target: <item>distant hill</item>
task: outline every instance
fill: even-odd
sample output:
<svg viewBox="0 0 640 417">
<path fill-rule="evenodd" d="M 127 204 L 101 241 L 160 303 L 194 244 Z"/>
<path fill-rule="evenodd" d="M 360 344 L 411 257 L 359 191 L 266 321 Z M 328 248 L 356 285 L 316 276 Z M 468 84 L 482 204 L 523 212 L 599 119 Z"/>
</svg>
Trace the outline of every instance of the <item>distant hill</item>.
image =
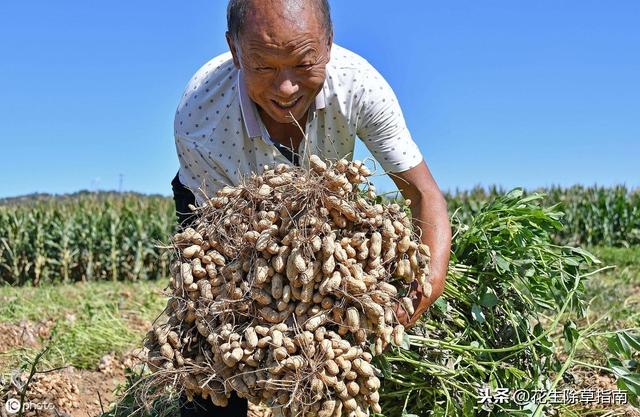
<svg viewBox="0 0 640 417">
<path fill-rule="evenodd" d="M 35 193 L 12 197 L 0 198 L 0 206 L 24 205 L 28 205 L 41 202 L 59 201 L 72 200 L 80 198 L 85 198 L 89 197 L 99 199 L 115 197 L 128 197 L 151 198 L 164 198 L 169 199 L 169 197 L 158 194 L 146 194 L 135 192 L 100 191 L 96 192 L 86 190 L 81 190 L 74 193 L 64 194 Z"/>
</svg>

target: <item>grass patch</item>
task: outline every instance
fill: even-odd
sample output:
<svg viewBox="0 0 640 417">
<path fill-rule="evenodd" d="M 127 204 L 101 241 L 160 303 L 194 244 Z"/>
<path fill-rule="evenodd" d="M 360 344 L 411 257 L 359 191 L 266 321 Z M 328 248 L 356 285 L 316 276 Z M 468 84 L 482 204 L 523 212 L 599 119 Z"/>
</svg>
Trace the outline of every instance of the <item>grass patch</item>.
<svg viewBox="0 0 640 417">
<path fill-rule="evenodd" d="M 605 264 L 616 268 L 600 273 L 587 281 L 585 287 L 585 299 L 589 301 L 586 316 L 578 322 L 578 328 L 586 328 L 595 323 L 580 341 L 575 357 L 576 364 L 568 370 L 569 380 L 576 379 L 583 388 L 599 388 L 596 382 L 610 378 L 616 380 L 615 374 L 608 366 L 608 360 L 618 356 L 616 352 L 611 350 L 610 340 L 623 330 L 633 334 L 640 334 L 640 248 L 625 248 L 595 247 L 589 249 Z M 562 406 L 559 415 L 563 417 L 586 416 L 617 416 L 627 415 L 625 406 L 604 406 L 589 410 L 576 406 Z M 561 339 L 563 334 L 558 334 L 554 336 Z"/>
<path fill-rule="evenodd" d="M 35 323 L 48 323 L 50 330 L 50 337 L 39 340 L 41 347 L 49 346 L 49 350 L 41 361 L 43 369 L 69 365 L 84 369 L 94 369 L 102 356 L 112 352 L 119 354 L 141 345 L 141 339 L 147 330 L 146 323 L 153 320 L 163 310 L 166 301 L 161 294 L 163 284 L 155 281 L 133 283 L 103 282 L 37 287 L 0 287 L 0 323 L 17 325 L 25 320 Z M 37 354 L 40 347 L 33 348 L 14 346 L 0 354 L 1 372 L 7 372 L 14 368 L 27 366 Z"/>
<path fill-rule="evenodd" d="M 0 286 L 0 322 L 18 322 L 25 319 L 35 321 L 46 319 L 63 319 L 68 312 L 70 314 L 95 311 L 133 312 L 143 319 L 152 319 L 162 307 L 164 302 L 159 293 L 168 282 L 162 281 L 142 281 L 134 283 L 114 282 L 104 282 L 82 283 L 63 285 L 46 285 L 38 287 L 22 287 Z"/>
<path fill-rule="evenodd" d="M 613 248 L 602 247 L 593 249 L 594 253 L 600 258 L 605 265 L 612 265 L 616 268 L 602 273 L 587 282 L 586 289 L 586 298 L 590 300 L 589 316 L 595 319 L 605 315 L 606 327 L 612 330 L 619 329 L 640 327 L 640 248 Z"/>
<path fill-rule="evenodd" d="M 597 254 L 604 263 L 615 265 L 619 268 L 630 267 L 634 267 L 635 269 L 640 271 L 640 247 L 623 248 L 617 247 L 595 247 L 590 249 L 593 253 Z"/>
</svg>

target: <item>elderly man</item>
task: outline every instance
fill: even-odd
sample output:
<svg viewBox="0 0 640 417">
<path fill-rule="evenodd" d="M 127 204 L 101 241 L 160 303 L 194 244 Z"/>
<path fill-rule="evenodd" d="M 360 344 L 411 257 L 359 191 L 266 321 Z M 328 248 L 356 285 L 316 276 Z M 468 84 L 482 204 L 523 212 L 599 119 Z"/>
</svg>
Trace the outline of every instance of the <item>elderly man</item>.
<svg viewBox="0 0 640 417">
<path fill-rule="evenodd" d="M 188 221 L 188 204 L 197 203 L 226 184 L 237 184 L 243 174 L 261 170 L 263 166 L 283 162 L 297 164 L 311 152 L 325 158 L 340 158 L 353 156 L 356 135 L 362 140 L 385 171 L 389 173 L 405 198 L 411 199 L 411 210 L 416 225 L 421 228 L 423 242 L 430 246 L 432 255 L 431 295 L 424 294 L 418 284 L 414 283 L 415 314 L 410 318 L 398 309 L 399 319 L 410 327 L 442 293 L 449 259 L 451 234 L 445 201 L 406 126 L 400 107 L 392 90 L 379 73 L 363 58 L 334 44 L 328 0 L 230 0 L 227 13 L 228 29 L 226 36 L 230 51 L 209 61 L 191 79 L 178 107 L 175 120 L 175 139 L 181 168 L 172 183 L 177 212 L 182 223 Z M 228 409 L 220 409 L 201 401 L 206 410 L 182 408 L 182 415 L 246 416 L 246 402 L 233 397 Z"/>
</svg>

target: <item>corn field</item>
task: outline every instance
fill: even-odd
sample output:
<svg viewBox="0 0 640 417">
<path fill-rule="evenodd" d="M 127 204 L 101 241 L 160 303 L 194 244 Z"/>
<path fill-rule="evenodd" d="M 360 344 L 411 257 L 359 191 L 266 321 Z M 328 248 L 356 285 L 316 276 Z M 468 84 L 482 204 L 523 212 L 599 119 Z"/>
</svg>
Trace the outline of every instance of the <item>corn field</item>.
<svg viewBox="0 0 640 417">
<path fill-rule="evenodd" d="M 568 188 L 552 187 L 535 191 L 546 194 L 545 205 L 549 206 L 557 204 L 564 215 L 562 222 L 565 228 L 554 236 L 557 243 L 582 246 L 602 246 L 629 247 L 640 243 L 640 189 L 629 189 L 623 185 L 610 188 L 575 186 Z M 467 221 L 478 213 L 482 207 L 499 196 L 505 194 L 504 190 L 493 187 L 488 189 L 478 188 L 468 191 L 447 195 L 450 211 L 455 212 L 463 221 Z"/>
<path fill-rule="evenodd" d="M 157 248 L 175 229 L 174 205 L 170 198 L 129 194 L 120 195 L 104 193 L 16 201 L 8 200 L 0 204 L 0 282 L 13 285 L 105 280 L 134 280 L 165 278 L 168 272 L 168 253 Z M 555 240 L 560 243 L 578 245 L 630 246 L 640 244 L 640 190 L 630 190 L 623 186 L 609 188 L 576 186 L 569 188 L 555 187 L 540 191 L 546 193 L 545 206 L 560 204 L 559 210 L 566 213 L 562 221 L 566 228 L 556 234 Z M 489 189 L 477 189 L 447 195 L 450 211 L 462 222 L 467 221 L 504 191 L 494 187 Z"/>
<path fill-rule="evenodd" d="M 0 206 L 0 282 L 13 285 L 105 280 L 129 280 L 154 279 L 168 276 L 168 254 L 156 246 L 167 237 L 174 226 L 173 202 L 166 198 L 158 197 L 85 195 L 74 197 L 49 199 L 23 204 Z"/>
</svg>

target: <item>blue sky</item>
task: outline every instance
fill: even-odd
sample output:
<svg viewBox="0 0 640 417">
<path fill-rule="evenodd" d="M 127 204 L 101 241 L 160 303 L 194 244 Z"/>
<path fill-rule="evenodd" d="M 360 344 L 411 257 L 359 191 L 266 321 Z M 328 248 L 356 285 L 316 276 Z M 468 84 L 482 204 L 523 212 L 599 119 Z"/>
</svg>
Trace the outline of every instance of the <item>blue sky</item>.
<svg viewBox="0 0 640 417">
<path fill-rule="evenodd" d="M 399 97 L 409 128 L 443 190 L 495 184 L 505 187 L 586 184 L 640 186 L 640 28 L 640 2 L 633 0 L 601 1 L 583 0 L 408 1 L 332 0 L 336 42 L 364 56 L 385 76 Z M 83 2 L 4 2 L 0 7 L 0 138 L 4 156 L 1 172 L 0 197 L 37 192 L 62 193 L 86 189 L 119 189 L 121 177 L 123 189 L 151 193 L 170 194 L 170 181 L 178 166 L 172 135 L 173 114 L 185 84 L 198 67 L 227 48 L 224 39 L 226 2 L 197 0 L 185 2 L 139 1 Z M 390 181 L 380 180 L 379 188 L 391 189 Z M 359 146 L 356 156 L 367 155 Z"/>
</svg>

